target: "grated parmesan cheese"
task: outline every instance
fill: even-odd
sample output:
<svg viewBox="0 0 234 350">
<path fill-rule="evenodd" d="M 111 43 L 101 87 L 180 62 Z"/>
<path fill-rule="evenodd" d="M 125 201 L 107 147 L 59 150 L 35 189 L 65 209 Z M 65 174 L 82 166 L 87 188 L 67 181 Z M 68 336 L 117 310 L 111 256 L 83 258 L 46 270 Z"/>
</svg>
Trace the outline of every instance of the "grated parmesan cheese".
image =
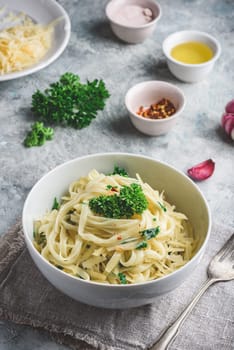
<svg viewBox="0 0 234 350">
<path fill-rule="evenodd" d="M 39 62 L 45 55 L 51 46 L 54 24 L 45 25 L 35 24 L 30 18 L 25 16 L 21 23 L 6 29 L 0 32 L 0 75 L 17 71 L 20 71 L 29 67 Z"/>
</svg>

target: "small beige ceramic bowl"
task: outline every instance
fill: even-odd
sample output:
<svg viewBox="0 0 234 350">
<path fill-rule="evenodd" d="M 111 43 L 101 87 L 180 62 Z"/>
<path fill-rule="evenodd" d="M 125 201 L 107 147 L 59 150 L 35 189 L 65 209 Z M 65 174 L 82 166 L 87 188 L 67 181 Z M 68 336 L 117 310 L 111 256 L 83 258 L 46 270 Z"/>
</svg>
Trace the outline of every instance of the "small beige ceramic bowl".
<svg viewBox="0 0 234 350">
<path fill-rule="evenodd" d="M 172 74 L 177 78 L 182 81 L 190 83 L 195 83 L 200 81 L 206 78 L 208 74 L 212 71 L 215 63 L 219 57 L 221 52 L 221 47 L 218 41 L 214 37 L 207 33 L 198 31 L 190 30 L 186 30 L 173 33 L 166 38 L 163 43 L 163 51 L 165 56 L 166 56 L 168 67 Z M 191 41 L 200 42 L 205 44 L 210 47 L 213 52 L 213 57 L 209 61 L 199 64 L 188 64 L 175 60 L 171 55 L 171 50 L 177 45 L 185 42 L 189 42 Z"/>
<path fill-rule="evenodd" d="M 112 0 L 107 4 L 106 9 L 106 15 L 110 22 L 111 27 L 116 36 L 122 40 L 128 43 L 135 44 L 143 42 L 147 38 L 151 35 L 154 30 L 157 23 L 161 16 L 161 10 L 159 5 L 155 1 L 151 0 Z M 145 24 L 141 24 L 139 25 L 130 23 L 128 24 L 123 24 L 120 20 L 119 14 L 122 9 L 127 6 L 139 6 L 145 9 L 150 9 L 152 13 L 152 20 Z M 129 14 L 129 18 L 134 15 L 129 13 Z"/>
<path fill-rule="evenodd" d="M 133 125 L 140 131 L 145 134 L 152 136 L 158 136 L 166 133 L 170 131 L 175 124 L 179 115 L 180 115 L 184 108 L 185 104 L 185 97 L 183 93 L 179 88 L 172 84 L 166 82 L 160 81 L 147 81 L 137 84 L 129 89 L 126 95 L 125 100 L 125 104 L 128 110 L 130 119 Z M 175 105 L 176 113 L 169 117 L 164 119 L 149 119 L 138 115 L 137 112 L 141 106 L 148 107 L 152 104 L 159 102 L 163 97 L 169 100 Z"/>
</svg>

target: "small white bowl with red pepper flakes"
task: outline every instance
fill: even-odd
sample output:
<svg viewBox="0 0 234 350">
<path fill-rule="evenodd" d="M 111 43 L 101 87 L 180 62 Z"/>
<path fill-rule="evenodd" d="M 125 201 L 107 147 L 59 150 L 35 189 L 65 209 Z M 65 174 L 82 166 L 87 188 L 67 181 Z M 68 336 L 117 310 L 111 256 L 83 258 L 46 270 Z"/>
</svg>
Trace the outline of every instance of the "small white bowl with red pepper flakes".
<svg viewBox="0 0 234 350">
<path fill-rule="evenodd" d="M 128 91 L 125 98 L 125 104 L 128 110 L 130 119 L 135 128 L 146 135 L 157 136 L 168 133 L 172 129 L 183 110 L 185 105 L 185 97 L 181 89 L 172 84 L 161 81 L 147 81 L 135 85 L 131 88 Z"/>
<path fill-rule="evenodd" d="M 154 30 L 157 23 L 161 16 L 161 9 L 159 5 L 153 0 L 111 0 L 106 7 L 106 15 L 110 23 L 112 30 L 117 37 L 123 41 L 132 44 L 137 44 L 142 42 L 150 36 Z"/>
</svg>

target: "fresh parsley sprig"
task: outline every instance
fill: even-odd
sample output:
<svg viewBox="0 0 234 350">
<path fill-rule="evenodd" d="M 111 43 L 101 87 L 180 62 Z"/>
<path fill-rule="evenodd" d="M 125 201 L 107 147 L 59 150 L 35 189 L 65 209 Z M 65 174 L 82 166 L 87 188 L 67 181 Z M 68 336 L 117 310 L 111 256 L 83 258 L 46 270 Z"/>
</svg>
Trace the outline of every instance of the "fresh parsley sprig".
<svg viewBox="0 0 234 350">
<path fill-rule="evenodd" d="M 59 81 L 51 84 L 49 88 L 42 92 L 38 90 L 32 95 L 32 111 L 37 118 L 51 124 L 57 124 L 65 126 L 70 126 L 79 129 L 83 128 L 89 125 L 96 116 L 98 111 L 104 109 L 105 101 L 110 95 L 105 86 L 103 80 L 86 81 L 88 82 L 86 84 L 82 84 L 78 75 L 68 72 L 60 77 Z"/>
<path fill-rule="evenodd" d="M 97 214 L 105 217 L 118 219 L 121 218 L 131 218 L 135 214 L 140 214 L 148 208 L 148 203 L 142 189 L 140 185 L 133 182 L 130 186 L 125 186 L 121 187 L 119 194 L 109 195 L 103 195 L 90 199 L 89 204 L 90 209 Z"/>
<path fill-rule="evenodd" d="M 30 131 L 28 133 L 24 141 L 24 145 L 27 147 L 41 146 L 48 140 L 52 140 L 52 139 L 54 135 L 54 130 L 50 127 L 45 127 L 43 123 L 44 122 L 35 122 L 32 126 Z"/>
<path fill-rule="evenodd" d="M 27 147 L 40 146 L 44 144 L 46 140 L 51 140 L 55 131 L 50 127 L 45 127 L 42 122 L 44 122 L 48 125 L 53 125 L 70 126 L 77 129 L 81 129 L 89 125 L 93 119 L 97 117 L 97 112 L 104 109 L 106 100 L 110 95 L 103 80 L 86 81 L 86 83 L 82 84 L 78 75 L 68 72 L 63 74 L 57 82 L 53 83 L 44 91 L 37 90 L 32 96 L 32 111 L 35 118 L 39 120 L 33 125 L 31 130 L 24 141 L 24 145 Z"/>
</svg>

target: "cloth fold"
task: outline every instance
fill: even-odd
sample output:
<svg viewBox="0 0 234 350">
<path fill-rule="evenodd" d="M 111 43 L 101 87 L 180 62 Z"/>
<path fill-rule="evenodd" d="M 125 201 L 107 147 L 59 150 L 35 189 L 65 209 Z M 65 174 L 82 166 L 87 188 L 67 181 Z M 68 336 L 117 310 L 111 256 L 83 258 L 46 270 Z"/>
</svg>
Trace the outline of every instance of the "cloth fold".
<svg viewBox="0 0 234 350">
<path fill-rule="evenodd" d="M 8 232 L 0 238 L 0 318 L 22 324 L 45 329 L 50 333 L 54 340 L 75 350 L 79 349 L 88 350 L 94 349 L 109 350 L 119 350 L 146 349 L 153 344 L 159 335 L 179 314 L 191 299 L 194 294 L 205 280 L 207 267 L 211 258 L 221 247 L 233 232 L 230 228 L 218 225 L 213 225 L 212 232 L 204 257 L 194 272 L 182 285 L 172 292 L 157 298 L 153 304 L 137 308 L 124 310 L 115 310 L 101 309 L 79 303 L 64 295 L 57 290 L 44 278 L 31 259 L 24 242 L 21 224 L 19 223 Z M 234 281 L 223 283 L 219 283 L 210 288 L 202 298 L 185 323 L 175 341 L 170 345 L 170 350 L 197 350 L 211 349 L 234 350 Z"/>
</svg>

